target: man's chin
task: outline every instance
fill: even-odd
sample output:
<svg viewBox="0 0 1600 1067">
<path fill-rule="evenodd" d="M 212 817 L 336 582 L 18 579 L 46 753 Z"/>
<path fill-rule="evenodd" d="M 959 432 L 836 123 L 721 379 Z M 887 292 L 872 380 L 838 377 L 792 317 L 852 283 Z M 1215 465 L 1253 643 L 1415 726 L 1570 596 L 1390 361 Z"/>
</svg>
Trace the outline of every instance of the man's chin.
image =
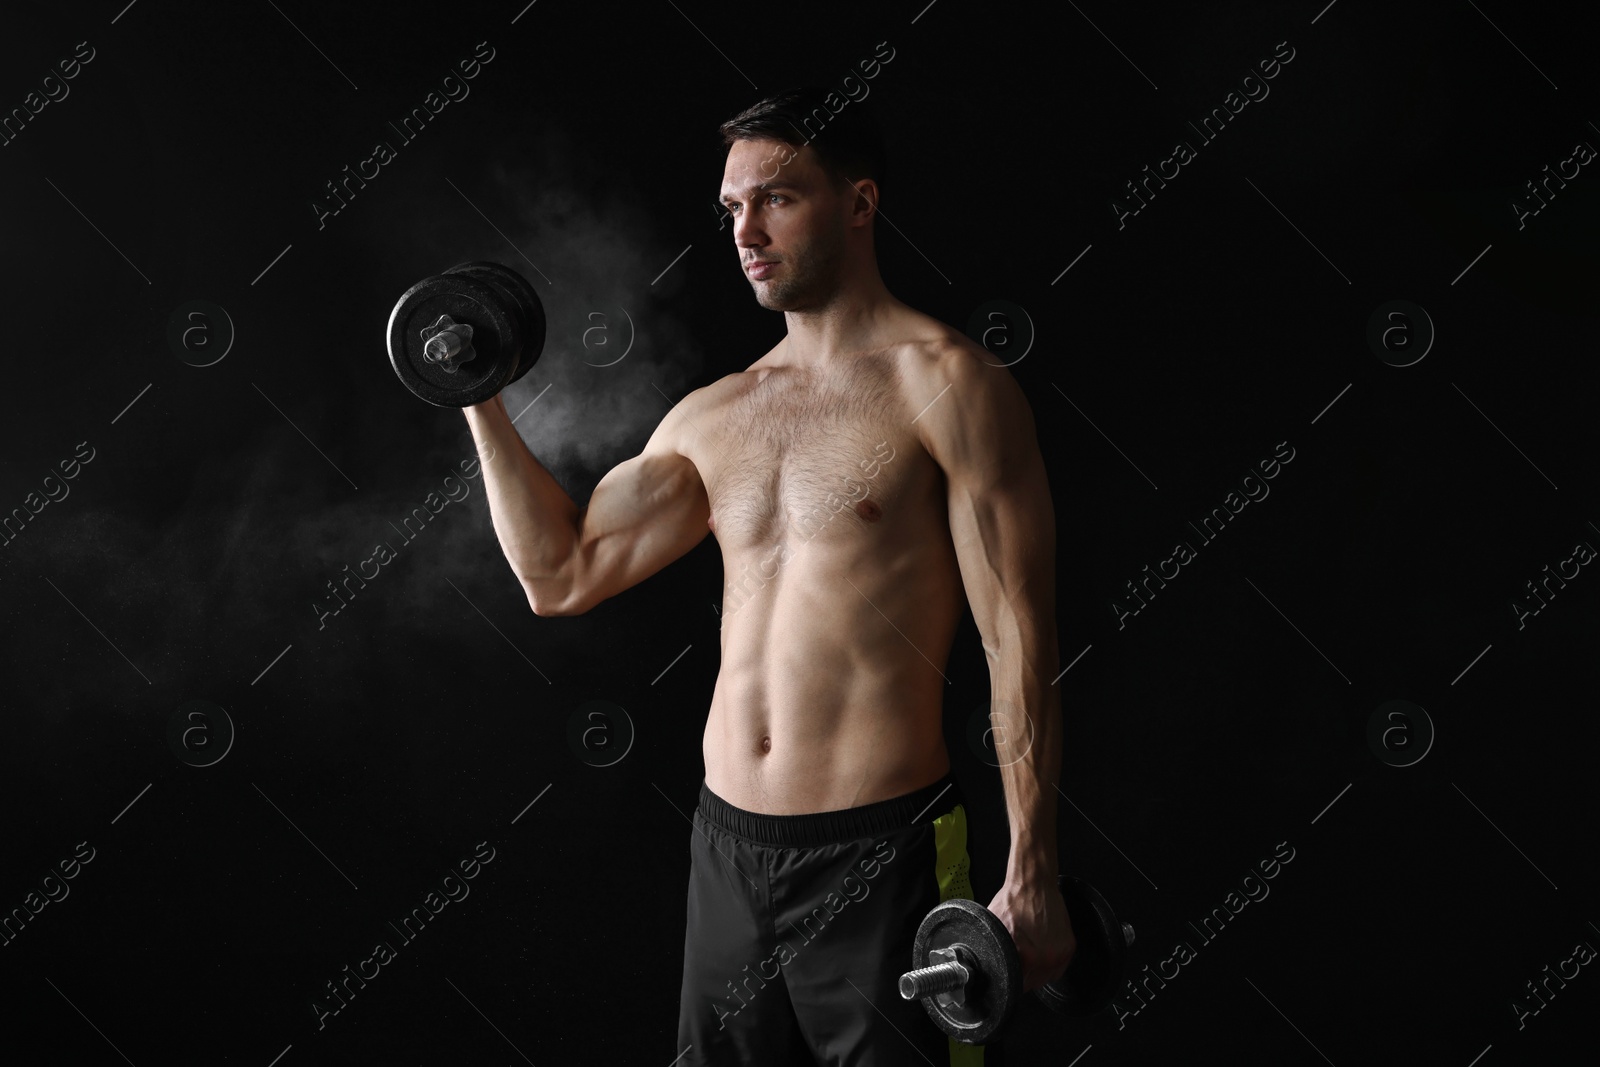
<svg viewBox="0 0 1600 1067">
<path fill-rule="evenodd" d="M 759 305 L 765 309 L 783 311 L 790 310 L 790 303 L 783 294 L 775 292 L 756 283 L 752 283 L 755 297 Z"/>
</svg>

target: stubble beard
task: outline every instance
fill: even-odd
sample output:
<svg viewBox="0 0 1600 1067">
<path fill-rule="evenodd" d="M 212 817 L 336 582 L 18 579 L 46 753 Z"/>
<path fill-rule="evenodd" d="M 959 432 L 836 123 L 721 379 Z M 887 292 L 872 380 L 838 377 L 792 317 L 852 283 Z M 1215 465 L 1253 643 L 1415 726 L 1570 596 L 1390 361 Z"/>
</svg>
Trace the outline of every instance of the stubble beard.
<svg viewBox="0 0 1600 1067">
<path fill-rule="evenodd" d="M 843 257 L 843 242 L 838 235 L 829 234 L 782 258 L 782 274 L 765 283 L 751 279 L 758 303 L 766 309 L 780 311 L 796 310 L 822 305 L 836 288 Z"/>
</svg>

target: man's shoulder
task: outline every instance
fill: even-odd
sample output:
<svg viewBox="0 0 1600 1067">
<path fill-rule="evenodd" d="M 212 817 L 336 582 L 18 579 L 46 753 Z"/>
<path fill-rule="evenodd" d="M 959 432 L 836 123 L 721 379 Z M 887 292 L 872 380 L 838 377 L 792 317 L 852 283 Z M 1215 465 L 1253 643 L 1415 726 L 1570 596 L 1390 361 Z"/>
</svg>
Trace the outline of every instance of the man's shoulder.
<svg viewBox="0 0 1600 1067">
<path fill-rule="evenodd" d="M 662 419 L 656 431 L 664 448 L 693 460 L 695 453 L 694 445 L 710 428 L 718 414 L 748 379 L 749 371 L 735 371 L 692 389 L 677 401 Z"/>
<path fill-rule="evenodd" d="M 958 330 L 929 316 L 921 316 L 922 321 L 911 335 L 895 347 L 896 358 L 909 399 L 921 397 L 925 403 L 931 396 L 951 387 L 967 387 L 985 384 L 985 378 L 997 376 L 1010 377 L 1007 363 Z"/>
<path fill-rule="evenodd" d="M 1034 420 L 1023 390 L 1010 369 L 1012 363 L 948 325 L 928 319 L 937 326 L 903 345 L 900 363 L 905 410 L 911 413 L 919 441 L 930 455 L 944 467 L 961 459 L 961 452 L 976 442 L 992 448 L 1013 429 L 1032 430 Z"/>
<path fill-rule="evenodd" d="M 950 374 L 956 367 L 963 368 L 979 363 L 999 363 L 983 347 L 955 328 L 927 314 L 908 309 L 902 329 L 903 338 L 895 344 L 894 350 L 911 371 L 938 376 Z"/>
</svg>

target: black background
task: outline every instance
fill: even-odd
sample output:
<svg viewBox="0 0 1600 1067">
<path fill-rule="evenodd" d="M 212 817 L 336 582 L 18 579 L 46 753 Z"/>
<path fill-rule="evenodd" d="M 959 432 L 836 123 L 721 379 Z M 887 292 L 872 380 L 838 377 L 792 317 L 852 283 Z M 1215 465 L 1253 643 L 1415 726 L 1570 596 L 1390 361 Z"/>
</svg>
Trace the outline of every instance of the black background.
<svg viewBox="0 0 1600 1067">
<path fill-rule="evenodd" d="M 1187 938 L 1199 954 L 1139 1012 L 1063 1026 L 1026 1004 L 1007 1045 L 1018 1063 L 1548 1063 L 1591 1045 L 1600 980 L 1588 965 L 1520 1029 L 1511 1001 L 1582 942 L 1600 945 L 1593 851 L 1597 597 L 1590 566 L 1519 627 L 1511 601 L 1600 530 L 1594 478 L 1595 163 L 1520 229 L 1510 203 L 1581 141 L 1600 146 L 1592 42 L 1562 4 L 1107 5 L 574 3 L 418 5 L 188 4 L 111 0 L 32 21 L 7 12 L 0 104 L 8 113 L 84 40 L 95 57 L 0 153 L 6 353 L 3 513 L 9 515 L 84 441 L 95 458 L 0 551 L 6 725 L 0 906 L 8 915 L 83 840 L 96 857 L 0 951 L 8 1063 L 669 1063 L 674 1057 L 690 812 L 703 771 L 699 737 L 716 674 L 720 559 L 715 542 L 580 618 L 535 618 L 497 549 L 480 481 L 321 629 L 314 603 L 473 449 L 463 418 L 409 396 L 389 370 L 381 333 L 399 292 L 456 261 L 497 258 L 535 281 L 551 320 L 544 358 L 507 396 L 529 446 L 580 502 L 688 390 L 743 368 L 781 336 L 782 320 L 754 304 L 712 203 L 722 174 L 715 125 L 765 92 L 804 82 L 836 84 L 885 40 L 895 55 L 868 85 L 892 141 L 878 241 L 883 278 L 899 298 L 960 328 L 990 299 L 1025 308 L 1037 336 L 1002 349 L 1034 407 L 1056 507 L 1065 744 L 1060 854 L 1141 928 L 1132 965 L 1156 964 Z M 966 740 L 990 683 L 969 615 L 947 666 L 946 735 L 971 811 L 974 891 L 986 903 L 1003 877 L 1007 836 L 998 774 Z M 481 840 L 496 851 L 471 888 L 320 1031 L 309 1004 Z M 1119 630 L 1112 600 L 1285 440 L 1296 457 L 1196 560 Z M 1110 204 L 1284 40 L 1295 58 L 1122 229 Z M 220 704 L 238 731 L 227 758 L 202 769 L 175 758 L 167 722 L 190 699 Z M 1437 735 L 1420 763 L 1389 767 L 1366 741 L 1373 709 L 1396 698 L 1424 707 Z M 590 767 L 566 741 L 570 716 L 589 699 L 625 707 L 637 737 L 617 765 Z M 166 340 L 173 310 L 196 298 L 224 306 L 237 335 L 220 363 L 191 367 Z M 1374 309 L 1402 298 L 1425 308 L 1437 336 L 1421 362 L 1392 367 L 1365 339 Z M 388 130 L 483 40 L 495 57 L 410 145 Z M 1281 841 L 1295 857 L 1210 945 L 1188 931 Z M 320 227 L 312 203 L 382 138 L 398 156 Z"/>
</svg>

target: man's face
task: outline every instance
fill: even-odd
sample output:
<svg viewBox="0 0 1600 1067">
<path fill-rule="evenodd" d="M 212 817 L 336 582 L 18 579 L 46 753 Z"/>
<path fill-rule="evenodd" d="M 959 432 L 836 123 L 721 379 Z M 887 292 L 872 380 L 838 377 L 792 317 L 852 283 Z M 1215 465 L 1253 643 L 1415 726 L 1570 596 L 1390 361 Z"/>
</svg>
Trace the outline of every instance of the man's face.
<svg viewBox="0 0 1600 1067">
<path fill-rule="evenodd" d="M 837 291 L 844 261 L 846 229 L 844 182 L 832 180 L 818 165 L 813 148 L 797 148 L 775 140 L 736 141 L 729 149 L 721 192 L 723 206 L 732 216 L 735 243 L 743 269 L 761 306 L 775 311 L 802 310 L 823 305 Z M 764 274 L 752 273 L 752 265 L 771 262 Z"/>
</svg>

